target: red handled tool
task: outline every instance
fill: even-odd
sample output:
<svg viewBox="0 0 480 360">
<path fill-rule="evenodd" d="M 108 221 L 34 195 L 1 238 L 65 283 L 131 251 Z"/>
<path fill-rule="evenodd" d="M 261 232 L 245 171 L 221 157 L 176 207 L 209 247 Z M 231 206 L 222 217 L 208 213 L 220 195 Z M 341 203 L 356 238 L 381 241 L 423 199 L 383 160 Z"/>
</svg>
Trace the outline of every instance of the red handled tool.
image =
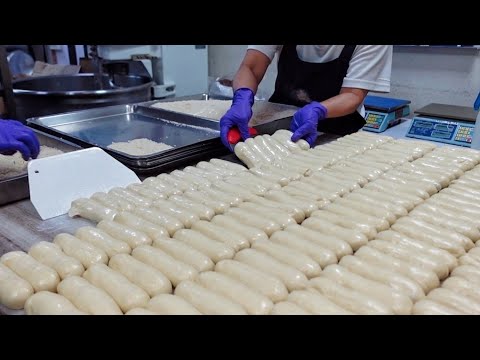
<svg viewBox="0 0 480 360">
<path fill-rule="evenodd" d="M 230 144 L 234 145 L 239 142 L 242 138 L 239 129 L 236 127 L 234 127 L 230 129 L 227 135 L 227 139 Z M 249 133 L 251 136 L 255 136 L 258 135 L 258 131 L 257 130 L 253 128 L 249 128 Z"/>
</svg>

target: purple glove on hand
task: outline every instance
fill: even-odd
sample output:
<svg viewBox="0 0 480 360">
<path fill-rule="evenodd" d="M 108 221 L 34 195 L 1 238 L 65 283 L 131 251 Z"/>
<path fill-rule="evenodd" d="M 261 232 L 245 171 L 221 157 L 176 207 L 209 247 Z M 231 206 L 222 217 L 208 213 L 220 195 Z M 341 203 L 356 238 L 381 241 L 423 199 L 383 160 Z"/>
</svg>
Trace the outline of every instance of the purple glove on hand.
<svg viewBox="0 0 480 360">
<path fill-rule="evenodd" d="M 34 132 L 29 128 L 17 121 L 13 120 L 0 120 L 0 154 L 7 155 L 13 155 L 17 150 L 21 153 L 24 160 L 27 161 L 31 158 L 35 159 L 38 155 L 40 150 L 40 144 Z"/>
<path fill-rule="evenodd" d="M 294 114 L 290 129 L 293 133 L 291 140 L 294 142 L 304 138 L 312 148 L 318 135 L 317 127 L 319 121 L 325 119 L 327 116 L 327 109 L 320 103 L 313 101 L 300 109 Z"/>
<path fill-rule="evenodd" d="M 250 137 L 248 127 L 248 123 L 253 114 L 252 109 L 254 101 L 254 94 L 252 90 L 247 88 L 240 88 L 235 91 L 231 108 L 226 113 L 220 120 L 220 134 L 222 142 L 228 149 L 231 149 L 231 145 L 228 140 L 228 132 L 233 127 L 238 127 L 241 135 L 244 140 Z"/>
</svg>

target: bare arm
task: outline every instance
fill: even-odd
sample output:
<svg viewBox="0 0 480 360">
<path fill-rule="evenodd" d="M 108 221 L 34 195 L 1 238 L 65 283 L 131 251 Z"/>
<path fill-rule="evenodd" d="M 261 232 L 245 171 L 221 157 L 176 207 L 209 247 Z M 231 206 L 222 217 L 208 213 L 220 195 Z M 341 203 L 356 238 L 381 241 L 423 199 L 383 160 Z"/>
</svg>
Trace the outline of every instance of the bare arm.
<svg viewBox="0 0 480 360">
<path fill-rule="evenodd" d="M 249 49 L 246 54 L 234 78 L 233 83 L 233 87 L 234 91 L 240 88 L 247 88 L 251 89 L 256 94 L 258 86 L 262 80 L 271 61 L 266 55 L 259 51 L 251 49 Z"/>
<path fill-rule="evenodd" d="M 361 89 L 355 88 L 342 88 L 339 95 L 333 97 L 322 102 L 322 104 L 327 108 L 328 112 L 328 118 L 332 118 L 339 117 L 353 113 L 362 103 L 368 93 L 368 90 Z"/>
</svg>

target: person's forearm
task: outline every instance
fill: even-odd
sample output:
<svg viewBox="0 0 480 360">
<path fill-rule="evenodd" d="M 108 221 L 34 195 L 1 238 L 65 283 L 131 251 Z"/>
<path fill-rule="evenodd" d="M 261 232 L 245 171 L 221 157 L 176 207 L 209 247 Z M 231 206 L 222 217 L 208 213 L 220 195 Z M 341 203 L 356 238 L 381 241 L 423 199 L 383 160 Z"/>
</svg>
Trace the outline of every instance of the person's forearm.
<svg viewBox="0 0 480 360">
<path fill-rule="evenodd" d="M 251 90 L 256 94 L 258 86 L 262 80 L 271 61 L 268 56 L 261 52 L 253 49 L 249 49 L 246 54 L 233 80 L 233 90 L 235 91 L 241 88 L 247 88 Z"/>
<path fill-rule="evenodd" d="M 249 88 L 256 94 L 258 86 L 261 80 L 257 78 L 252 70 L 247 66 L 242 64 L 236 74 L 233 81 L 233 87 L 234 91 L 241 88 Z"/>
<path fill-rule="evenodd" d="M 334 118 L 344 116 L 353 113 L 362 103 L 368 91 L 359 89 L 347 89 L 349 90 L 342 89 L 342 92 L 338 95 L 324 101 L 320 103 L 327 108 L 327 118 Z"/>
</svg>

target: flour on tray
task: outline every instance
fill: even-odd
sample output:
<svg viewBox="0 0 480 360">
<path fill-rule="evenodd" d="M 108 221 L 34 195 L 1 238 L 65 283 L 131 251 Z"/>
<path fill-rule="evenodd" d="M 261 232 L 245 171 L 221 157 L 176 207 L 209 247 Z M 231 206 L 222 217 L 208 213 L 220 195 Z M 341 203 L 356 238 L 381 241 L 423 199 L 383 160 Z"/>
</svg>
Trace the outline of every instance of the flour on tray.
<svg viewBox="0 0 480 360">
<path fill-rule="evenodd" d="M 195 116 L 209 119 L 219 121 L 224 114 L 231 108 L 232 100 L 220 100 L 210 99 L 208 100 L 189 100 L 183 101 L 161 102 L 154 103 L 151 107 L 158 108 L 166 110 Z M 249 125 L 263 124 L 262 123 L 292 116 L 295 113 L 296 109 L 287 109 L 282 105 L 266 102 L 256 103 L 253 107 L 253 115 Z"/>
<path fill-rule="evenodd" d="M 170 111 L 192 115 L 194 116 L 206 118 L 214 120 L 219 120 L 226 112 L 230 108 L 231 104 L 231 100 L 215 100 L 188 100 L 184 101 L 162 102 L 158 102 L 152 105 L 152 107 L 159 108 Z"/>
<path fill-rule="evenodd" d="M 126 142 L 115 142 L 108 146 L 109 149 L 115 150 L 131 155 L 138 156 L 149 155 L 167 150 L 173 148 L 173 147 L 164 143 L 160 143 L 144 138 L 140 138 L 142 139 L 137 139 Z"/>
</svg>

